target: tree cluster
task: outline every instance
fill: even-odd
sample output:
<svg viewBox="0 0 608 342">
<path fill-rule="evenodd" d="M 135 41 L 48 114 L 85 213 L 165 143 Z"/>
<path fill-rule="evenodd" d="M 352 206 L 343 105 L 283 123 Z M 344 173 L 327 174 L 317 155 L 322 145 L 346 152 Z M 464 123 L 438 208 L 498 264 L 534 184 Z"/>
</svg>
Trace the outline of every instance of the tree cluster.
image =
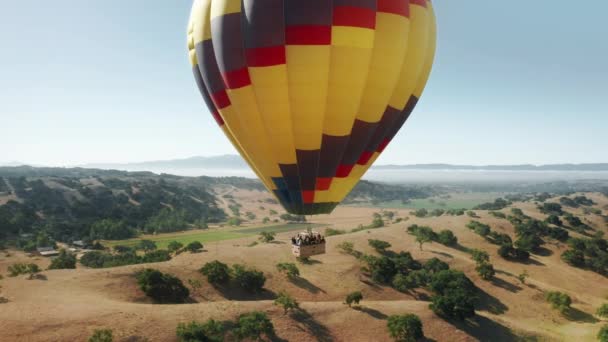
<svg viewBox="0 0 608 342">
<path fill-rule="evenodd" d="M 502 198 L 497 198 L 494 202 L 484 203 L 477 206 L 472 209 L 479 210 L 501 210 L 505 208 L 511 204 L 509 201 Z"/>
<path fill-rule="evenodd" d="M 602 238 L 597 237 L 589 239 L 581 238 L 571 238 L 567 241 L 570 248 L 561 255 L 562 260 L 572 266 L 580 268 L 586 268 L 603 275 L 608 275 L 608 241 Z"/>
<path fill-rule="evenodd" d="M 171 255 L 169 251 L 165 250 L 155 250 L 139 256 L 134 248 L 124 247 L 119 248 L 120 252 L 111 253 L 103 251 L 93 251 L 85 253 L 80 259 L 80 263 L 85 266 L 93 268 L 107 268 L 127 265 L 160 262 L 171 260 Z"/>
<path fill-rule="evenodd" d="M 257 311 L 241 314 L 238 318 L 236 322 L 221 322 L 211 319 L 203 323 L 193 321 L 189 323 L 181 323 L 177 325 L 176 334 L 180 342 L 221 342 L 227 340 L 261 340 L 265 336 L 269 338 L 275 336 L 274 327 L 271 321 L 265 313 Z"/>
<path fill-rule="evenodd" d="M 421 251 L 423 243 L 432 242 L 437 242 L 446 246 L 454 247 L 458 244 L 458 240 L 451 230 L 442 230 L 438 233 L 434 232 L 432 228 L 425 226 L 419 226 L 415 224 L 407 228 L 408 233 L 414 236 L 419 244 Z"/>
<path fill-rule="evenodd" d="M 255 293 L 259 292 L 262 290 L 266 280 L 264 273 L 255 269 L 239 264 L 234 264 L 231 269 L 225 264 L 215 260 L 204 265 L 200 270 L 201 273 L 206 276 L 209 282 L 210 283 L 215 286 L 222 286 L 227 285 L 231 282 L 240 288 L 248 292 Z"/>
<path fill-rule="evenodd" d="M 63 170 L 50 170 L 42 169 L 28 178 L 16 176 L 7 178 L 21 202 L 13 201 L 0 206 L 0 226 L 3 227 L 0 238 L 9 238 L 22 248 L 32 240 L 19 241 L 21 234 L 31 234 L 35 236 L 40 232 L 46 232 L 55 240 L 62 241 L 107 239 L 115 240 L 132 238 L 141 232 L 163 232 L 188 229 L 190 225 L 202 222 L 218 222 L 225 219 L 225 213 L 217 207 L 214 196 L 206 190 L 205 179 L 193 179 L 186 183 L 178 177 L 152 176 L 115 171 Z M 62 185 L 62 188 L 49 186 L 47 179 Z M 79 179 L 93 179 L 96 185 L 89 185 Z M 76 194 L 67 200 L 66 191 Z M 57 176 L 64 172 L 66 176 Z"/>
<path fill-rule="evenodd" d="M 67 252 L 65 249 L 61 249 L 58 256 L 52 259 L 50 264 L 49 269 L 76 269 L 76 255 L 72 253 Z"/>
</svg>

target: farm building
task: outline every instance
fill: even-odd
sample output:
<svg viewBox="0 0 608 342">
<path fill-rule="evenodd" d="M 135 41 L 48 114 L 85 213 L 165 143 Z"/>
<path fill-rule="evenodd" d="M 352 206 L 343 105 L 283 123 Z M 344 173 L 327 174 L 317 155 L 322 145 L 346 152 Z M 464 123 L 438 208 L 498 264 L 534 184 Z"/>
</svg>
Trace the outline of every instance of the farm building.
<svg viewBox="0 0 608 342">
<path fill-rule="evenodd" d="M 37 248 L 38 255 L 39 254 L 45 257 L 55 256 L 59 254 L 59 251 L 56 250 L 52 247 L 41 247 Z"/>
</svg>

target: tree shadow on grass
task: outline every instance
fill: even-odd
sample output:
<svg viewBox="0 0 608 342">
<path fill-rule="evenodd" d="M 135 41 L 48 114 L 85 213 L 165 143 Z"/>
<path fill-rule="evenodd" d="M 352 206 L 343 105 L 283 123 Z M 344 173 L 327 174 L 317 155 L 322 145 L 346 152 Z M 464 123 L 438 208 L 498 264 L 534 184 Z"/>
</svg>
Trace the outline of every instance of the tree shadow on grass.
<svg viewBox="0 0 608 342">
<path fill-rule="evenodd" d="M 499 274 L 503 274 L 510 277 L 517 277 L 512 273 L 507 271 L 496 269 L 495 272 Z"/>
<path fill-rule="evenodd" d="M 448 322 L 458 329 L 480 341 L 490 341 L 494 342 L 509 341 L 516 341 L 520 338 L 512 332 L 509 328 L 484 316 L 476 315 L 475 317 L 464 321 L 448 320 Z"/>
<path fill-rule="evenodd" d="M 579 322 L 584 323 L 596 323 L 600 321 L 597 318 L 592 315 L 588 313 L 572 307 L 569 308 L 569 309 L 564 312 L 563 316 L 567 319 L 571 321 Z"/>
<path fill-rule="evenodd" d="M 255 293 L 247 292 L 242 289 L 235 286 L 227 285 L 225 286 L 215 286 L 214 288 L 225 298 L 229 300 L 248 301 L 273 300 L 277 297 L 275 292 L 263 288 L 260 292 Z"/>
<path fill-rule="evenodd" d="M 494 277 L 492 281 L 493 285 L 504 289 L 514 293 L 518 292 L 522 290 L 522 287 L 519 286 L 506 281 L 500 278 Z"/>
<path fill-rule="evenodd" d="M 471 253 L 471 249 L 458 243 L 457 245 L 453 246 L 453 248 L 459 251 L 466 253 Z"/>
<path fill-rule="evenodd" d="M 371 280 L 363 278 L 361 278 L 358 280 L 366 285 L 371 287 L 377 290 L 381 289 L 381 287 L 377 284 L 375 283 Z"/>
<path fill-rule="evenodd" d="M 318 260 L 308 258 L 306 259 L 302 259 L 298 258 L 297 261 L 302 264 L 305 265 L 309 265 L 322 264 L 322 262 Z"/>
<path fill-rule="evenodd" d="M 388 316 L 381 312 L 377 310 L 363 306 L 354 306 L 353 309 L 367 314 L 376 319 L 380 319 L 380 320 L 389 318 L 388 317 Z"/>
<path fill-rule="evenodd" d="M 327 292 L 323 290 L 304 278 L 298 277 L 290 280 L 294 285 L 306 290 L 311 293 L 316 294 L 320 292 L 322 293 L 326 293 Z"/>
<path fill-rule="evenodd" d="M 537 260 L 531 258 L 527 259 L 529 260 L 523 261 L 518 262 L 527 265 L 543 266 L 547 266 L 545 264 Z M 519 261 L 514 260 L 510 260 L 510 261 L 517 262 Z"/>
<path fill-rule="evenodd" d="M 27 279 L 30 280 L 38 280 L 47 281 L 48 279 L 46 275 L 42 274 L 34 274 L 36 275 L 31 275 L 31 277 Z"/>
<path fill-rule="evenodd" d="M 540 247 L 536 249 L 532 254 L 540 256 L 546 256 L 544 257 L 551 256 L 553 253 L 554 252 L 544 247 Z"/>
<path fill-rule="evenodd" d="M 445 257 L 448 258 L 453 258 L 453 255 L 448 253 L 435 251 L 430 251 L 434 254 L 440 255 Z"/>
<path fill-rule="evenodd" d="M 477 309 L 481 311 L 486 311 L 497 315 L 505 313 L 509 308 L 502 302 L 497 298 L 491 295 L 479 288 L 477 288 Z"/>
<path fill-rule="evenodd" d="M 316 337 L 317 341 L 322 342 L 330 342 L 335 341 L 329 330 L 326 326 L 316 320 L 313 316 L 309 314 L 306 310 L 301 309 L 291 313 L 291 318 L 298 322 L 302 324 L 307 331 L 312 335 Z"/>
</svg>

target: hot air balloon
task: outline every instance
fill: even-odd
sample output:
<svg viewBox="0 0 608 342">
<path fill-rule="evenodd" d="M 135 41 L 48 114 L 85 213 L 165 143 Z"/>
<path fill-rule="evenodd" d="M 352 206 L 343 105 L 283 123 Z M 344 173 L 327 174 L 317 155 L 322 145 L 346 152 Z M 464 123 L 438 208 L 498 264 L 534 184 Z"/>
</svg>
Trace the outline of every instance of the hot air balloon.
<svg viewBox="0 0 608 342">
<path fill-rule="evenodd" d="M 264 184 L 289 213 L 303 215 L 330 213 L 352 189 L 395 136 L 413 111 L 423 91 L 432 67 L 435 51 L 436 29 L 433 8 L 430 0 L 194 0 L 188 31 L 188 48 L 195 79 L 207 107 L 230 141 Z"/>
</svg>

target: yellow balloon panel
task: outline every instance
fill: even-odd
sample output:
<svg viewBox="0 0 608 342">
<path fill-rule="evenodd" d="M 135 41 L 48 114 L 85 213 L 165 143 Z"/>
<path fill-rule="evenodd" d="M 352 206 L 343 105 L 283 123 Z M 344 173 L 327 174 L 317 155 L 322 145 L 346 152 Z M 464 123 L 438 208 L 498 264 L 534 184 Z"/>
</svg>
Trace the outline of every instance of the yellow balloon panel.
<svg viewBox="0 0 608 342">
<path fill-rule="evenodd" d="M 209 109 L 230 140 L 266 186 L 289 212 L 296 214 L 330 213 L 352 189 L 407 120 L 421 95 L 431 70 L 435 49 L 435 20 L 431 3 L 427 0 L 310 0 L 302 1 L 268 0 L 195 0 L 187 33 L 187 44 L 196 82 Z"/>
</svg>

